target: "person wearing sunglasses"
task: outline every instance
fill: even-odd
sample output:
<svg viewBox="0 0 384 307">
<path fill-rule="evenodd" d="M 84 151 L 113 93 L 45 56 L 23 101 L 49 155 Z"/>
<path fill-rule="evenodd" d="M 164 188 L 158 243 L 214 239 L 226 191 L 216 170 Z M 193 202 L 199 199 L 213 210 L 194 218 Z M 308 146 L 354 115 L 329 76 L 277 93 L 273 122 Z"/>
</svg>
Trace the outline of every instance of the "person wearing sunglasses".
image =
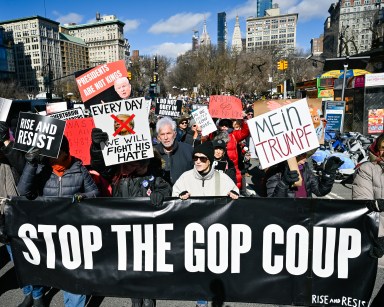
<svg viewBox="0 0 384 307">
<path fill-rule="evenodd" d="M 192 145 L 194 148 L 202 143 L 202 130 L 199 125 L 198 125 L 194 119 L 191 119 L 189 123 L 189 128 L 186 135 L 185 142 L 186 143 Z"/>
<path fill-rule="evenodd" d="M 184 142 L 186 138 L 187 133 L 189 129 L 189 122 L 188 118 L 184 117 L 182 117 L 178 122 L 178 126 L 176 130 L 177 133 L 176 140 L 180 142 Z"/>
<path fill-rule="evenodd" d="M 193 155 L 194 166 L 192 170 L 187 171 L 182 174 L 173 186 L 172 195 L 178 197 L 183 200 L 190 198 L 188 197 L 205 196 L 228 196 L 236 200 L 239 196 L 239 189 L 230 177 L 224 173 L 216 171 L 213 166 L 214 158 L 214 147 L 211 141 L 207 141 L 194 148 Z"/>
</svg>

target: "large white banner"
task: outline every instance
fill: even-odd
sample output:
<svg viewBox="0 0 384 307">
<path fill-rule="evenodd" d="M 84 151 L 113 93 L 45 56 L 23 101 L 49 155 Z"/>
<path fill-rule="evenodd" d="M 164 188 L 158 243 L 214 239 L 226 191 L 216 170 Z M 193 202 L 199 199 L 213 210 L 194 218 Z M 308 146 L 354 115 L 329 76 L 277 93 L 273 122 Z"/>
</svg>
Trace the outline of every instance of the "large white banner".
<svg viewBox="0 0 384 307">
<path fill-rule="evenodd" d="M 153 157 L 153 150 L 148 119 L 147 103 L 143 97 L 126 100 L 121 100 L 113 102 L 95 105 L 90 106 L 94 121 L 96 127 L 101 129 L 108 134 L 109 139 L 106 143 L 102 143 L 102 152 L 106 166 L 111 165 L 138 160 L 145 159 Z"/>
<path fill-rule="evenodd" d="M 298 101 L 255 117 L 247 121 L 255 146 L 260 163 L 263 169 L 271 166 L 320 146 L 318 140 L 306 99 L 302 99 Z"/>
</svg>

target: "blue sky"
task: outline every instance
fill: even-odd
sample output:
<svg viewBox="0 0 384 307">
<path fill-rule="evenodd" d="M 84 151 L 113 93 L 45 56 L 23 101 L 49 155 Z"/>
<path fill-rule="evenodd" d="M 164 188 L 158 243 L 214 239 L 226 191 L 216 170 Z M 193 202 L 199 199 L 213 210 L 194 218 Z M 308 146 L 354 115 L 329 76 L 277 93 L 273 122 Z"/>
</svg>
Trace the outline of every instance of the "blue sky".
<svg viewBox="0 0 384 307">
<path fill-rule="evenodd" d="M 103 15 L 114 15 L 125 23 L 124 34 L 129 41 L 132 50 L 139 49 L 141 55 L 152 55 L 156 54 L 174 57 L 191 48 L 191 39 L 194 29 L 202 32 L 204 20 L 206 20 L 208 32 L 213 43 L 217 44 L 217 12 L 227 12 L 228 40 L 231 41 L 235 22 L 236 15 L 239 16 L 242 37 L 245 38 L 246 18 L 256 15 L 256 0 L 165 0 L 161 1 L 147 0 L 136 1 L 122 0 L 44 0 L 1 0 L 0 20 L 5 20 L 40 15 L 59 22 L 63 24 L 73 22 L 80 24 L 95 21 L 96 11 Z M 297 47 L 307 51 L 310 47 L 310 40 L 319 36 L 323 31 L 323 26 L 325 19 L 328 15 L 328 7 L 338 0 L 273 0 L 280 5 L 281 13 L 299 13 L 299 18 L 297 30 Z"/>
</svg>

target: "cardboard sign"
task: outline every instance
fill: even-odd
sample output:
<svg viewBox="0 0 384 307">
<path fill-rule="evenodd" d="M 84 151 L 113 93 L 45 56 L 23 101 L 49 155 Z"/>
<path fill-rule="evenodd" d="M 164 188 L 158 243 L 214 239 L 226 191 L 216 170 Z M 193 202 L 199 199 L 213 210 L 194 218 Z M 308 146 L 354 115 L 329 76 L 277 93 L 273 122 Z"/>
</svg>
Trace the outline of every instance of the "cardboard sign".
<svg viewBox="0 0 384 307">
<path fill-rule="evenodd" d="M 182 100 L 166 99 L 157 99 L 155 109 L 155 114 L 165 116 L 176 117 L 180 117 L 182 108 Z"/>
<path fill-rule="evenodd" d="M 193 111 L 192 111 L 191 115 L 195 120 L 202 130 L 202 136 L 205 136 L 217 130 L 217 127 L 213 121 L 208 111 L 208 109 L 205 105 L 205 107 L 201 107 Z"/>
<path fill-rule="evenodd" d="M 67 110 L 67 102 L 65 101 L 61 102 L 57 102 L 49 103 L 46 104 L 46 114 L 50 114 Z"/>
<path fill-rule="evenodd" d="M 298 101 L 250 119 L 247 121 L 250 131 L 262 168 L 266 168 L 306 152 L 319 146 L 318 139 L 312 121 L 311 115 L 305 98 Z"/>
<path fill-rule="evenodd" d="M 84 113 L 82 109 L 83 108 L 77 108 L 69 110 L 68 110 L 51 114 L 49 116 L 57 119 L 64 120 L 75 119 L 80 118 L 84 118 Z"/>
<path fill-rule="evenodd" d="M 6 121 L 11 107 L 12 102 L 13 101 L 8 99 L 2 98 L 0 97 L 0 121 Z"/>
<path fill-rule="evenodd" d="M 213 118 L 220 118 L 239 119 L 243 119 L 242 107 L 242 103 L 240 99 L 236 97 L 232 96 L 216 95 L 212 95 L 214 96 L 210 96 L 209 108 L 209 112 Z"/>
<path fill-rule="evenodd" d="M 16 133 L 14 148 L 23 151 L 27 151 L 33 147 L 39 148 L 41 151 L 41 155 L 50 157 L 57 158 L 59 153 L 61 143 L 66 123 L 65 121 L 60 120 L 53 118 L 32 113 L 20 112 Z"/>
<path fill-rule="evenodd" d="M 281 107 L 294 102 L 299 101 L 299 99 L 290 99 L 282 100 L 284 99 L 280 99 L 278 100 L 261 100 L 255 101 L 253 107 L 255 116 L 263 114 L 272 110 L 274 110 Z M 315 110 L 320 110 L 319 116 L 320 115 L 322 115 L 322 99 L 320 98 L 307 98 L 307 103 L 309 107 Z"/>
<path fill-rule="evenodd" d="M 126 100 L 122 100 L 114 102 L 96 105 L 91 106 L 91 110 L 96 127 L 101 129 L 108 134 L 109 139 L 105 144 L 101 143 L 102 152 L 106 166 L 127 162 L 144 159 L 153 157 L 153 150 L 147 112 L 147 106 L 143 97 Z"/>
<path fill-rule="evenodd" d="M 91 132 L 95 125 L 92 117 L 87 118 L 75 119 L 70 119 L 66 121 L 66 125 L 64 133 L 68 139 L 70 146 L 70 154 L 78 158 L 82 161 L 84 165 L 90 165 L 90 146 L 92 142 L 91 136 Z"/>
<path fill-rule="evenodd" d="M 75 77 L 82 99 L 86 108 L 89 109 L 91 105 L 120 100 L 129 98 L 131 91 L 131 86 L 127 77 L 128 73 L 123 60 L 100 65 L 94 68 L 81 71 L 75 72 Z M 122 86 L 115 90 L 114 86 L 115 82 L 120 82 L 122 79 L 126 83 L 123 88 Z M 120 91 L 124 88 L 127 90 Z"/>
</svg>

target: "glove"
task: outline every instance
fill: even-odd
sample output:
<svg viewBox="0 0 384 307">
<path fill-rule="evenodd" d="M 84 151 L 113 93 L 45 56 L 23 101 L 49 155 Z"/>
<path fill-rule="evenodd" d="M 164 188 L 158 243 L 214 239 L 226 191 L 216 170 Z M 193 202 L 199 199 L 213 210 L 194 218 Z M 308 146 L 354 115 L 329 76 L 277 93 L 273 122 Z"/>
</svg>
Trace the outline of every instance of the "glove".
<svg viewBox="0 0 384 307">
<path fill-rule="evenodd" d="M 80 203 L 83 199 L 87 198 L 86 195 L 85 195 L 81 193 L 78 193 L 74 194 L 72 199 L 72 203 Z"/>
<path fill-rule="evenodd" d="M 39 148 L 33 147 L 25 154 L 25 158 L 27 162 L 33 165 L 37 165 L 39 161 L 40 157 L 39 157 L 41 152 Z"/>
<path fill-rule="evenodd" d="M 334 175 L 339 167 L 344 163 L 339 157 L 335 156 L 331 156 L 326 162 L 326 163 L 324 167 L 324 172 L 329 175 Z"/>
<path fill-rule="evenodd" d="M 292 171 L 287 167 L 286 167 L 283 174 L 282 179 L 283 183 L 289 186 L 293 185 L 295 182 L 299 180 L 299 174 L 297 170 L 292 170 Z"/>
<path fill-rule="evenodd" d="M 384 199 L 378 199 L 376 200 L 368 201 L 367 206 L 368 209 L 372 211 L 379 212 L 383 212 L 384 210 Z"/>
<path fill-rule="evenodd" d="M 160 207 L 163 203 L 164 197 L 161 193 L 157 192 L 152 192 L 150 195 L 151 206 L 152 204 L 155 207 Z"/>
<path fill-rule="evenodd" d="M 9 128 L 6 122 L 2 121 L 0 121 L 0 142 L 5 142 L 3 141 L 9 140 L 10 136 L 9 132 Z"/>
<path fill-rule="evenodd" d="M 101 129 L 97 128 L 93 128 L 91 134 L 91 138 L 93 143 L 98 145 L 102 142 L 104 142 L 108 141 L 108 135 L 107 133 L 102 131 Z"/>
</svg>

